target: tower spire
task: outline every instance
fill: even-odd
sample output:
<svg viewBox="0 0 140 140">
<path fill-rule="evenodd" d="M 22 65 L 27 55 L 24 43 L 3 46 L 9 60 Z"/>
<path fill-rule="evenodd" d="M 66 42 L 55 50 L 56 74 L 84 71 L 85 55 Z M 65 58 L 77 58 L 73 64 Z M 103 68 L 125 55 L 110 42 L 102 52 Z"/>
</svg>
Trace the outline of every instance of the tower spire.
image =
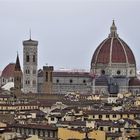
<svg viewBox="0 0 140 140">
<path fill-rule="evenodd" d="M 117 30 L 117 28 L 115 24 L 115 21 L 113 19 L 112 26 L 110 28 L 110 32 L 109 37 L 118 37 Z"/>
<path fill-rule="evenodd" d="M 31 41 L 31 27 L 29 31 L 30 39 Z"/>
<path fill-rule="evenodd" d="M 17 55 L 15 67 L 15 71 L 21 71 L 20 63 L 18 53 L 17 51 Z"/>
</svg>

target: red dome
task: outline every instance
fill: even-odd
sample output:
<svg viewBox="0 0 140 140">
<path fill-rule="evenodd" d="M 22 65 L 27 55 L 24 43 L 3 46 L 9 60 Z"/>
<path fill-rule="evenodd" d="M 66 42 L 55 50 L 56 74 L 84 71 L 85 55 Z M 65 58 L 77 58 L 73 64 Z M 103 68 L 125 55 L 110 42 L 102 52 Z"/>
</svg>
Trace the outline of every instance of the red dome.
<svg viewBox="0 0 140 140">
<path fill-rule="evenodd" d="M 4 69 L 2 72 L 2 75 L 0 76 L 5 77 L 13 77 L 14 75 L 15 63 L 9 63 Z"/>
<path fill-rule="evenodd" d="M 122 63 L 135 64 L 136 62 L 135 63 L 135 58 L 133 54 L 133 53 L 129 47 L 123 40 L 119 38 L 117 33 L 116 31 L 116 27 L 113 21 L 113 25 L 111 27 L 111 32 L 108 38 L 106 39 L 98 46 L 93 55 L 91 63 L 91 67 L 94 63 L 95 65 L 97 64 L 101 64 L 118 63 Z"/>
</svg>

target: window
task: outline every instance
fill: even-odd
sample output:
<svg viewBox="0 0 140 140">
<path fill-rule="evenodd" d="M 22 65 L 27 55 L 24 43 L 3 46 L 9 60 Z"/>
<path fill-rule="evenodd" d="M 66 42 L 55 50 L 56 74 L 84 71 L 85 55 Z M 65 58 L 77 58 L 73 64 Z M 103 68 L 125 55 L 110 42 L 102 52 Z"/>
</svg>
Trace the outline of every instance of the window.
<svg viewBox="0 0 140 140">
<path fill-rule="evenodd" d="M 119 70 L 118 69 L 117 74 L 120 75 L 121 71 Z"/>
<path fill-rule="evenodd" d="M 72 81 L 74 80 L 70 79 L 70 83 L 74 82 Z"/>
<path fill-rule="evenodd" d="M 25 83 L 26 84 L 30 84 L 30 80 L 26 80 Z"/>
<path fill-rule="evenodd" d="M 46 79 L 45 79 L 47 83 L 48 81 L 48 72 L 46 72 Z"/>
<path fill-rule="evenodd" d="M 109 115 L 106 115 L 106 118 L 109 118 Z"/>
<path fill-rule="evenodd" d="M 103 76 L 105 74 L 105 70 L 102 70 L 101 73 Z"/>
<path fill-rule="evenodd" d="M 83 80 L 83 83 L 86 84 L 86 80 Z"/>
<path fill-rule="evenodd" d="M 113 114 L 113 118 L 116 118 L 116 114 Z"/>
<path fill-rule="evenodd" d="M 59 83 L 59 79 L 58 80 L 57 78 L 56 83 Z"/>
<path fill-rule="evenodd" d="M 103 127 L 100 127 L 100 130 L 103 131 Z"/>
<path fill-rule="evenodd" d="M 93 115 L 93 118 L 95 118 L 95 115 Z"/>
<path fill-rule="evenodd" d="M 108 127 L 108 131 L 111 131 L 111 127 Z"/>
<path fill-rule="evenodd" d="M 28 84 L 27 80 L 26 79 L 25 84 Z"/>
<path fill-rule="evenodd" d="M 33 62 L 35 62 L 35 55 L 33 55 Z"/>
<path fill-rule="evenodd" d="M 54 121 L 54 118 L 52 116 L 51 121 Z"/>
<path fill-rule="evenodd" d="M 26 69 L 26 74 L 30 74 L 30 70 L 28 69 Z"/>
<path fill-rule="evenodd" d="M 26 62 L 29 62 L 30 60 L 30 59 L 29 55 L 26 55 Z"/>
<path fill-rule="evenodd" d="M 100 120 L 102 117 L 102 115 L 99 115 Z"/>
</svg>

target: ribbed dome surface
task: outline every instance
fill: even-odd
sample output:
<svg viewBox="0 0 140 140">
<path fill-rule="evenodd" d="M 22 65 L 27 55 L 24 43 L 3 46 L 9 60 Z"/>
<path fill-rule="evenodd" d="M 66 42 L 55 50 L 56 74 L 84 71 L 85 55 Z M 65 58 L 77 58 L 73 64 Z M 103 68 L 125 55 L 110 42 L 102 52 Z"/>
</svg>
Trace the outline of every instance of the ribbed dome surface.
<svg viewBox="0 0 140 140">
<path fill-rule="evenodd" d="M 13 77 L 14 76 L 15 64 L 16 63 L 9 63 L 4 69 L 2 72 L 2 75 L 0 76 L 5 77 Z"/>
<path fill-rule="evenodd" d="M 129 47 L 122 39 L 118 37 L 118 35 L 116 31 L 116 27 L 113 21 L 113 25 L 111 27 L 111 32 L 108 38 L 103 41 L 97 48 L 94 53 L 91 61 L 91 64 L 105 64 L 116 63 L 120 63 L 135 64 L 135 58 L 132 51 Z"/>
</svg>

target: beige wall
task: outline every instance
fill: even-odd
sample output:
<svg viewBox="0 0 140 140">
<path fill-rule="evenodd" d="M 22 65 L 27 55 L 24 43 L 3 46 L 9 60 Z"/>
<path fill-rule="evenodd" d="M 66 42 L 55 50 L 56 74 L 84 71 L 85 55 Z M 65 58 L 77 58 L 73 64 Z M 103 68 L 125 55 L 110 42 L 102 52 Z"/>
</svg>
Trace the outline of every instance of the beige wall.
<svg viewBox="0 0 140 140">
<path fill-rule="evenodd" d="M 58 138 L 65 140 L 72 139 L 79 139 L 80 140 L 85 138 L 85 133 L 77 131 L 72 130 L 65 128 L 58 128 Z M 93 138 L 97 140 L 105 140 L 105 136 L 106 138 L 105 133 L 104 131 L 96 130 L 97 131 L 94 130 L 90 132 L 89 131 L 88 136 L 89 138 Z"/>
</svg>

